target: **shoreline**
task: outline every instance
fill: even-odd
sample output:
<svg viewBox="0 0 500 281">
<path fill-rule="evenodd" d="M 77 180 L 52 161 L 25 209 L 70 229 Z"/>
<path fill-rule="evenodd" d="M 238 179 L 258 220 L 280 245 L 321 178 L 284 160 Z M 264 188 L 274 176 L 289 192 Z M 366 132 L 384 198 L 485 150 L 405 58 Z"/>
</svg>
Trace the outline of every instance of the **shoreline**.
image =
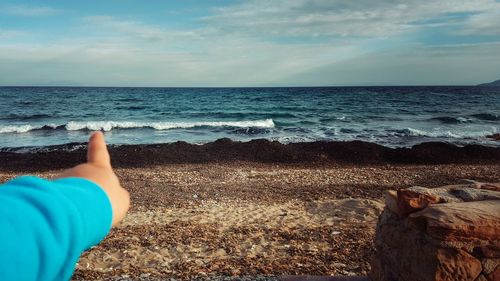
<svg viewBox="0 0 500 281">
<path fill-rule="evenodd" d="M 500 164 L 500 147 L 494 147 L 479 145 L 471 145 L 459 146 L 442 142 L 431 142 L 423 143 L 407 148 L 392 148 L 369 142 L 359 141 L 306 142 L 283 144 L 279 142 L 260 139 L 243 142 L 223 138 L 209 143 L 198 145 L 180 141 L 172 143 L 157 144 L 108 146 L 114 166 L 118 168 L 138 168 L 172 164 L 236 163 L 241 162 L 306 166 L 365 165 L 382 165 L 389 164 L 412 165 L 457 164 Z M 0 151 L 0 170 L 9 171 L 43 171 L 66 168 L 80 163 L 85 160 L 86 148 L 85 144 L 73 144 L 45 147 L 51 149 L 22 153 L 7 151 Z"/>
</svg>

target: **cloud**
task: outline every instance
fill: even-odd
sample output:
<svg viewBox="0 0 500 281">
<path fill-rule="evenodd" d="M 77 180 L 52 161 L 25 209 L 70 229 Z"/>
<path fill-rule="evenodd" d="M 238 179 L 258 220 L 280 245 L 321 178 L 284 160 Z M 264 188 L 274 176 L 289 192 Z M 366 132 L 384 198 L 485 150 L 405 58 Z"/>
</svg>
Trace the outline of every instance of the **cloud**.
<svg viewBox="0 0 500 281">
<path fill-rule="evenodd" d="M 483 13 L 477 14 L 472 16 L 465 21 L 464 28 L 458 34 L 479 35 L 500 35 L 500 3 L 497 3 L 496 6 Z"/>
<path fill-rule="evenodd" d="M 103 15 L 87 16 L 81 21 L 85 24 L 99 27 L 99 30 L 106 30 L 148 41 L 175 41 L 179 39 L 195 40 L 204 38 L 237 37 L 249 37 L 274 40 L 289 37 L 328 39 L 387 38 L 400 35 L 410 34 L 420 28 L 432 28 L 450 26 L 476 34 L 495 33 L 500 11 L 500 4 L 493 0 L 445 0 L 428 2 L 417 0 L 382 0 L 378 1 L 366 0 L 349 1 L 341 0 L 279 0 L 275 1 L 251 0 L 232 5 L 212 9 L 212 13 L 199 19 L 203 27 L 180 30 L 174 30 L 164 26 L 153 25 L 133 20 L 126 20 L 113 16 Z"/>
<path fill-rule="evenodd" d="M 213 15 L 203 18 L 206 22 L 213 24 L 225 32 L 246 33 L 256 35 L 279 36 L 340 36 L 383 37 L 407 32 L 419 27 L 418 21 L 434 19 L 440 16 L 452 13 L 482 13 L 498 6 L 494 0 L 444 0 L 438 1 L 404 0 L 383 0 L 379 1 L 367 0 L 348 1 L 342 0 L 285 0 L 277 1 L 254 0 L 242 2 L 238 5 L 216 8 Z"/>
<path fill-rule="evenodd" d="M 100 30 L 105 30 L 131 36 L 148 41 L 159 41 L 176 39 L 180 37 L 193 38 L 197 37 L 199 35 L 194 31 L 185 31 L 171 30 L 155 25 L 146 24 L 138 21 L 128 20 L 124 20 L 113 16 L 101 15 L 97 15 L 93 16 L 88 16 L 83 18 L 82 21 L 84 24 L 91 25 L 94 27 L 99 27 Z"/>
<path fill-rule="evenodd" d="M 2 29 L 0 29 L 0 39 L 4 40 L 11 39 L 28 34 L 28 32 L 20 30 Z"/>
<path fill-rule="evenodd" d="M 318 67 L 312 70 L 288 77 L 292 85 L 472 85 L 487 81 L 492 81 L 500 78 L 500 42 L 479 44 L 466 44 L 435 46 L 415 46 L 408 48 L 399 48 L 372 53 L 347 60 Z"/>
<path fill-rule="evenodd" d="M 65 81 L 80 85 L 113 86 L 239 86 L 401 84 L 459 84 L 478 83 L 498 74 L 498 44 L 434 46 L 417 45 L 411 38 L 412 32 L 422 29 L 449 27 L 460 36 L 483 34 L 498 35 L 498 3 L 491 0 L 447 0 L 426 2 L 411 0 L 407 1 L 391 0 L 372 1 L 308 0 L 268 1 L 252 0 L 213 9 L 210 15 L 199 19 L 199 25 L 181 28 L 139 21 L 133 18 L 104 15 L 87 16 L 73 21 L 77 26 L 68 26 L 72 33 L 42 41 L 20 44 L 13 40 L 0 40 L 0 85 L 33 84 L 43 85 Z M 13 38 L 23 34 L 13 30 L 0 30 L 0 38 Z"/>
<path fill-rule="evenodd" d="M 0 84 L 46 85 L 68 81 L 76 85 L 117 86 L 292 86 L 327 85 L 385 85 L 474 84 L 500 78 L 500 43 L 439 46 L 414 46 L 410 48 L 399 48 L 364 54 L 358 48 L 346 45 L 334 47 L 327 45 L 295 45 L 283 46 L 275 43 L 261 42 L 257 44 L 242 40 L 224 42 L 219 47 L 207 46 L 206 54 L 180 51 L 174 52 L 157 52 L 112 41 L 102 42 L 86 42 L 40 46 L 17 45 L 8 47 L 0 45 Z"/>
<path fill-rule="evenodd" d="M 57 14 L 61 12 L 60 10 L 49 7 L 41 6 L 33 6 L 17 5 L 15 6 L 8 6 L 1 8 L 0 7 L 0 12 L 6 14 L 17 16 L 32 17 L 51 16 Z"/>
<path fill-rule="evenodd" d="M 200 51 L 166 49 L 171 44 L 154 44 L 137 46 L 135 42 L 110 38 L 101 40 L 66 41 L 55 44 L 34 46 L 21 44 L 13 45 L 0 45 L 0 84 L 6 85 L 15 83 L 15 81 L 33 81 L 39 84 L 57 77 L 59 81 L 74 81 L 80 84 L 110 86 L 116 85 L 143 86 L 216 86 L 269 85 L 290 75 L 299 73 L 325 61 L 334 62 L 341 58 L 354 57 L 361 51 L 356 47 L 348 45 L 331 46 L 326 44 L 314 45 L 301 44 L 285 45 L 269 42 L 257 42 L 239 38 L 225 38 L 221 41 L 208 40 L 199 43 Z"/>
</svg>

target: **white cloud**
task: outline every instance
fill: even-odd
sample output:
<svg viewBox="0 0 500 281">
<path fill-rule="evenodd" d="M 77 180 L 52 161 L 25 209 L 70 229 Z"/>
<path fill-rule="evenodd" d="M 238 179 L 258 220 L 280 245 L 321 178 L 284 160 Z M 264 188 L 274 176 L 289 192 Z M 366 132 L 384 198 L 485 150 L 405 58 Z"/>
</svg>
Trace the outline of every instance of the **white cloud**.
<svg viewBox="0 0 500 281">
<path fill-rule="evenodd" d="M 103 15 L 84 17 L 83 23 L 95 26 L 105 30 L 116 32 L 149 41 L 174 41 L 180 39 L 191 39 L 216 38 L 225 36 L 248 37 L 269 39 L 283 37 L 295 37 L 342 38 L 386 38 L 394 36 L 408 34 L 420 28 L 441 27 L 452 24 L 456 27 L 466 24 L 466 28 L 461 29 L 477 33 L 490 33 L 500 30 L 496 27 L 499 20 L 500 4 L 493 0 L 442 0 L 432 1 L 410 0 L 383 0 L 379 1 L 365 0 L 352 1 L 348 0 L 279 0 L 273 1 L 259 0 L 243 1 L 238 4 L 213 9 L 213 13 L 200 19 L 204 27 L 185 30 L 176 30 L 156 25 L 147 24 L 132 20 L 124 20 L 116 17 Z M 469 19 L 455 19 L 451 21 L 443 16 L 459 13 L 473 13 Z M 425 21 L 436 21 L 431 24 Z"/>
<path fill-rule="evenodd" d="M 257 44 L 243 40 L 224 41 L 217 49 L 215 42 L 206 46 L 206 53 L 179 52 L 158 52 L 113 41 L 101 42 L 74 42 L 71 46 L 67 44 L 37 46 L 17 45 L 8 47 L 0 45 L 0 85 L 33 84 L 43 85 L 62 83 L 59 81 L 71 81 L 65 84 L 108 86 L 271 86 L 287 85 L 291 86 L 324 85 L 387 85 L 408 84 L 417 85 L 440 84 L 474 84 L 500 78 L 500 43 L 440 46 L 430 47 L 420 46 L 392 49 L 379 52 L 363 54 L 362 50 L 348 45 L 334 47 L 327 45 L 295 45 L 283 46 L 278 44 L 262 42 Z"/>
<path fill-rule="evenodd" d="M 500 35 L 500 3 L 497 3 L 493 8 L 483 13 L 477 14 L 472 16 L 465 22 L 463 30 L 460 31 L 461 34 L 480 35 Z"/>
<path fill-rule="evenodd" d="M 341 0 L 285 0 L 277 1 L 253 0 L 243 2 L 238 5 L 223 7 L 214 10 L 214 14 L 204 19 L 209 23 L 215 25 L 225 32 L 244 33 L 273 36 L 279 35 L 292 36 L 348 36 L 383 37 L 406 32 L 420 26 L 415 22 L 429 20 L 450 13 L 475 12 L 485 12 L 497 7 L 497 3 L 493 0 L 450 0 L 432 1 L 410 0 L 386 0 L 382 1 L 364 0 L 349 1 Z"/>
<path fill-rule="evenodd" d="M 4 29 L 0 29 L 0 39 L 4 40 L 11 39 L 28 34 L 28 32 L 20 30 Z"/>
<path fill-rule="evenodd" d="M 180 37 L 195 38 L 199 35 L 194 31 L 184 31 L 170 30 L 154 25 L 147 24 L 136 21 L 120 19 L 112 16 L 100 15 L 95 16 L 88 16 L 83 18 L 82 21 L 85 24 L 92 25 L 93 27 L 97 27 L 101 30 L 106 30 L 132 36 L 149 41 L 158 41 L 175 39 Z"/>
<path fill-rule="evenodd" d="M 472 85 L 488 81 L 500 79 L 500 42 L 494 43 L 448 45 L 442 46 L 415 46 L 407 48 L 397 48 L 368 54 L 348 60 L 323 66 L 288 78 L 295 85 Z"/>
<path fill-rule="evenodd" d="M 8 6 L 1 8 L 0 7 L 0 12 L 6 14 L 8 14 L 18 16 L 30 17 L 49 16 L 57 14 L 61 12 L 60 10 L 49 7 L 43 6 L 33 6 L 18 5 L 14 6 Z"/>
<path fill-rule="evenodd" d="M 55 80 L 61 81 L 75 81 L 79 84 L 94 85 L 181 86 L 219 86 L 268 85 L 284 79 L 289 75 L 296 74 L 327 61 L 331 62 L 348 57 L 354 57 L 361 52 L 358 48 L 348 45 L 340 46 L 320 45 L 282 45 L 274 43 L 249 41 L 241 38 L 237 39 L 222 38 L 216 42 L 209 40 L 199 43 L 201 51 L 165 50 L 156 44 L 138 47 L 133 41 L 109 39 L 100 41 L 62 42 L 55 44 L 34 46 L 17 44 L 8 46 L 0 46 L 0 84 L 11 84 L 22 80 L 39 82 Z"/>
<path fill-rule="evenodd" d="M 432 84 L 481 82 L 483 77 L 500 75 L 496 69 L 500 62 L 494 57 L 499 54 L 491 45 L 432 47 L 417 47 L 410 41 L 400 40 L 398 35 L 408 35 L 416 29 L 447 25 L 450 21 L 435 19 L 441 15 L 457 13 L 474 13 L 467 17 L 453 17 L 455 27 L 457 18 L 464 27 L 463 34 L 497 34 L 498 4 L 492 0 L 401 1 L 397 0 L 371 1 L 310 0 L 268 1 L 252 0 L 214 10 L 211 16 L 203 18 L 199 28 L 179 29 L 106 15 L 87 16 L 77 22 L 74 35 L 35 44 L 16 44 L 14 40 L 0 42 L 0 84 L 48 84 L 66 80 L 78 85 L 125 86 L 238 86 L 376 84 Z M 20 35 L 19 31 L 0 30 L 0 38 L 12 38 Z M 298 37 L 293 43 L 278 39 L 282 36 Z M 377 44 L 392 47 L 381 51 Z M 320 40 L 307 40 L 315 35 Z"/>
</svg>

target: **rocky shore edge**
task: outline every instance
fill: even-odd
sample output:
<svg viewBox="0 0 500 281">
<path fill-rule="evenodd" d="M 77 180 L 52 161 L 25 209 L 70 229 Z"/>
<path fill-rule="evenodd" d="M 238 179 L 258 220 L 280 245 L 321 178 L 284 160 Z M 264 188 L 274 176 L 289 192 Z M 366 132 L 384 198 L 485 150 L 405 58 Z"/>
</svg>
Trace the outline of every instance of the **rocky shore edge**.
<svg viewBox="0 0 500 281">
<path fill-rule="evenodd" d="M 467 180 L 463 184 L 443 186 L 437 188 L 413 187 L 387 191 L 385 195 L 385 207 L 379 219 L 376 232 L 375 243 L 376 251 L 369 276 L 374 281 L 387 281 L 391 280 L 412 281 L 422 280 L 493 281 L 500 280 L 500 183 L 484 183 Z"/>
<path fill-rule="evenodd" d="M 360 141 L 338 142 L 311 142 L 283 144 L 279 142 L 260 139 L 246 142 L 234 141 L 227 139 L 220 139 L 213 142 L 201 145 L 179 142 L 160 144 L 109 146 L 114 166 L 128 168 L 172 164 L 248 162 L 286 164 L 331 165 L 346 165 L 409 164 L 500 164 L 500 147 L 493 147 L 478 145 L 458 146 L 441 142 L 429 142 L 416 145 L 410 148 L 391 148 L 373 143 Z M 72 144 L 48 147 L 47 149 L 34 152 L 18 153 L 10 151 L 0 151 L 0 169 L 15 171 L 39 171 L 64 168 L 80 163 L 85 159 L 85 144 Z"/>
</svg>

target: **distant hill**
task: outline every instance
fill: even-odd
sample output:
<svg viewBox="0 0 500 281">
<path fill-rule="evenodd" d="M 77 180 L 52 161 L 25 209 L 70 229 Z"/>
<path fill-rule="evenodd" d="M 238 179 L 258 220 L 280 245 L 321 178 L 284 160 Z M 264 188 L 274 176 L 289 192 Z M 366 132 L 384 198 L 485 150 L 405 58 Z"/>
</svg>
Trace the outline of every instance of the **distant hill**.
<svg viewBox="0 0 500 281">
<path fill-rule="evenodd" d="M 500 86 L 500 80 L 498 80 L 488 83 L 479 84 L 478 86 Z"/>
</svg>

